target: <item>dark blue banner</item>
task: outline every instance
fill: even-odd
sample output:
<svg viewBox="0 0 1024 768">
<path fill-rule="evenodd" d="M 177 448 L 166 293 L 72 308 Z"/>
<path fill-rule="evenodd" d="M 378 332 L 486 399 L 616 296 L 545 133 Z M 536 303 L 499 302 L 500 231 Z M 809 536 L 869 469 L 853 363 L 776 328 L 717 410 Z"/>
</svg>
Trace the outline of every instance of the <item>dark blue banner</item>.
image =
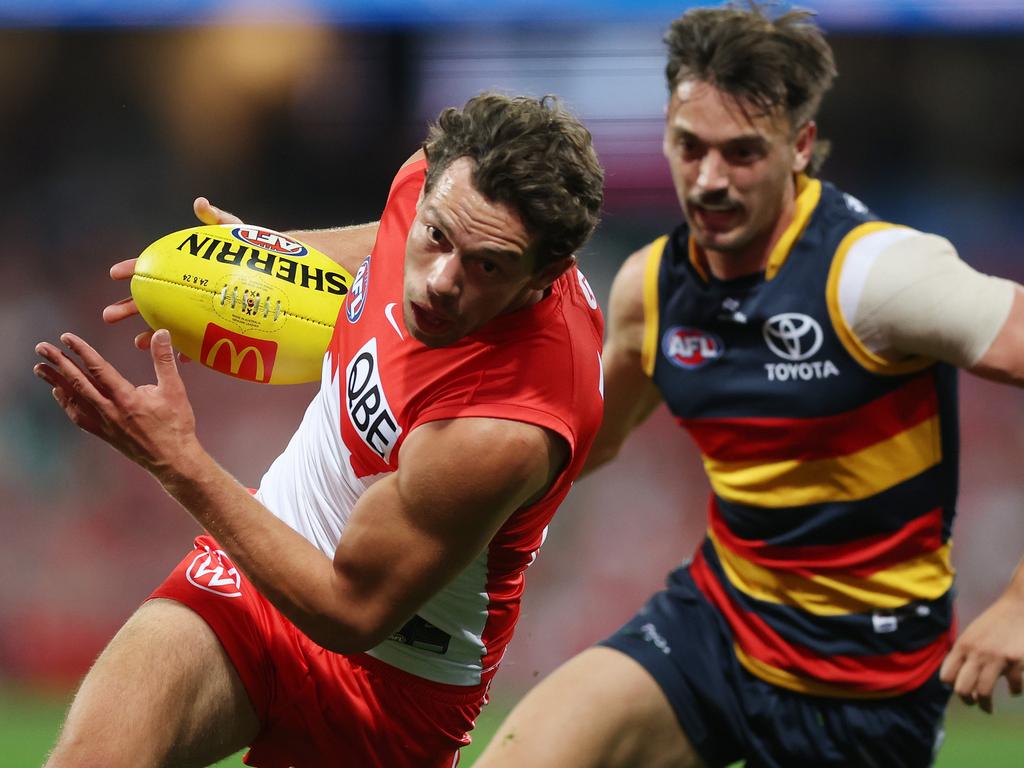
<svg viewBox="0 0 1024 768">
<path fill-rule="evenodd" d="M 710 4 L 689 0 L 519 0 L 482 2 L 471 0 L 237 0 L 0 0 L 0 26 L 98 26 L 102 27 L 204 24 L 211 23 L 322 23 L 348 25 L 427 26 L 450 24 L 531 24 L 561 22 L 666 22 L 688 8 Z M 1024 28 L 1024 0 L 857 0 L 816 0 L 808 3 L 779 3 L 779 8 L 795 5 L 816 10 L 825 29 L 860 31 L 995 31 Z"/>
</svg>

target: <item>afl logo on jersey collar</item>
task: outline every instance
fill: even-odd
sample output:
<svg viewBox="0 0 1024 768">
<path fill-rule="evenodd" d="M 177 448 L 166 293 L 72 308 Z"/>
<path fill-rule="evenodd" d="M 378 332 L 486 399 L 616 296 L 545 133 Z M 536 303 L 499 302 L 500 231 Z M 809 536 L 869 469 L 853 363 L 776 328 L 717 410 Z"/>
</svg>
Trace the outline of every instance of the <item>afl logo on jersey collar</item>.
<svg viewBox="0 0 1024 768">
<path fill-rule="evenodd" d="M 795 362 L 803 361 L 813 356 L 822 347 L 823 333 L 820 324 L 813 318 L 805 314 L 791 312 L 775 315 L 767 320 L 762 329 L 764 338 L 771 351 L 784 360 Z"/>
<path fill-rule="evenodd" d="M 359 268 L 354 278 L 346 300 L 345 307 L 346 316 L 350 323 L 354 323 L 358 321 L 363 311 L 367 297 L 370 272 L 371 256 L 367 256 Z"/>
<path fill-rule="evenodd" d="M 676 326 L 667 330 L 662 339 L 662 352 L 671 363 L 678 367 L 689 370 L 700 368 L 720 358 L 724 353 L 724 345 L 717 335 L 695 328 Z"/>
</svg>

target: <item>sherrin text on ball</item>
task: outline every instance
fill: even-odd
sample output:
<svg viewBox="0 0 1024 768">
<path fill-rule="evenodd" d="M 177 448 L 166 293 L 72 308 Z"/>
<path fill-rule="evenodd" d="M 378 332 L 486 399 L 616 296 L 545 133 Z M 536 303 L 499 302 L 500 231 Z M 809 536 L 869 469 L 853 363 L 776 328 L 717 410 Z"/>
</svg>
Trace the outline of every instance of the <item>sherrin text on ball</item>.
<svg viewBox="0 0 1024 768">
<path fill-rule="evenodd" d="M 182 353 L 215 370 L 240 378 L 263 383 L 284 384 L 319 380 L 324 352 L 330 340 L 337 316 L 353 279 L 350 274 L 322 253 L 286 235 L 253 225 L 222 224 L 200 226 L 168 234 L 148 246 L 138 258 L 130 292 L 144 320 L 154 329 L 166 328 L 171 332 L 173 345 Z"/>
</svg>

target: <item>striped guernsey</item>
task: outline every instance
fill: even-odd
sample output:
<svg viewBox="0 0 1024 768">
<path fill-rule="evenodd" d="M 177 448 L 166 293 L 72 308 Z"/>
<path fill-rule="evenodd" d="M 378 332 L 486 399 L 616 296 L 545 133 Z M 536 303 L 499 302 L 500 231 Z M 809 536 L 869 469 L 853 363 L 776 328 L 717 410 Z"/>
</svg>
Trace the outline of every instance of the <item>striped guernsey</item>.
<svg viewBox="0 0 1024 768">
<path fill-rule="evenodd" d="M 690 566 L 695 581 L 732 629 L 736 656 L 749 672 L 775 685 L 814 695 L 846 697 L 890 697 L 916 688 L 933 675 L 951 645 L 953 629 L 953 569 L 950 562 L 950 535 L 957 491 L 957 425 L 955 369 L 922 357 L 892 365 L 868 351 L 850 331 L 840 309 L 838 277 L 847 253 L 867 235 L 901 228 L 876 220 L 857 200 L 820 181 L 800 178 L 795 218 L 771 253 L 764 273 L 729 281 L 715 280 L 699 264 L 685 224 L 650 246 L 645 279 L 644 369 L 664 395 L 670 410 L 698 444 L 711 486 L 707 533 Z"/>
</svg>

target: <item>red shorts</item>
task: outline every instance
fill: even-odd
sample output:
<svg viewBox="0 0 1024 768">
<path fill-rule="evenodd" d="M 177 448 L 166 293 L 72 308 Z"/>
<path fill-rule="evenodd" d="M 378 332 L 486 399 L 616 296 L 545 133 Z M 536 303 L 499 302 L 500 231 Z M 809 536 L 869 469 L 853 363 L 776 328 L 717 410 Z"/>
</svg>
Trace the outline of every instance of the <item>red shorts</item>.
<svg viewBox="0 0 1024 768">
<path fill-rule="evenodd" d="M 468 734 L 486 698 L 486 685 L 467 687 L 435 683 L 397 669 L 364 654 L 341 655 L 324 649 L 308 638 L 263 597 L 233 565 L 211 536 L 197 536 L 194 549 L 149 598 L 170 598 L 191 608 L 212 628 L 236 668 L 262 726 L 245 759 L 246 764 L 264 768 L 321 766 L 378 766 L 382 768 L 450 768 L 457 763 L 458 750 L 470 742 Z"/>
</svg>

